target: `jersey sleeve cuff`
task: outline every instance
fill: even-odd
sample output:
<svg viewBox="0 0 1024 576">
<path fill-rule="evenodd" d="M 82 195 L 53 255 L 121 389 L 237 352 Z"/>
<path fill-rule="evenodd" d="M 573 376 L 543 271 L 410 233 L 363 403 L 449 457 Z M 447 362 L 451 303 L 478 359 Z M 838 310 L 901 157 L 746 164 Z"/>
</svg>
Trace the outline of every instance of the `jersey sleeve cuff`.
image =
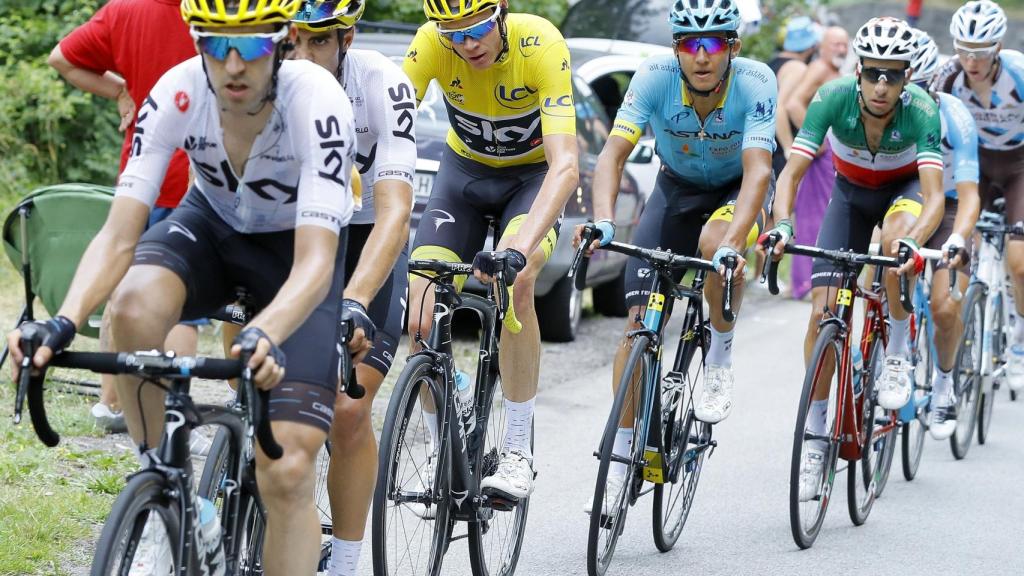
<svg viewBox="0 0 1024 576">
<path fill-rule="evenodd" d="M 616 119 L 613 128 L 610 133 L 610 136 L 618 136 L 625 139 L 634 145 L 636 145 L 643 133 L 643 129 L 637 125 L 622 119 Z"/>
<path fill-rule="evenodd" d="M 336 209 L 323 206 L 307 206 L 297 210 L 295 226 L 297 228 L 301 226 L 316 226 L 330 230 L 336 234 L 340 234 L 341 228 L 347 225 L 351 218 L 352 211 L 350 210 L 345 214 L 339 213 Z"/>
</svg>

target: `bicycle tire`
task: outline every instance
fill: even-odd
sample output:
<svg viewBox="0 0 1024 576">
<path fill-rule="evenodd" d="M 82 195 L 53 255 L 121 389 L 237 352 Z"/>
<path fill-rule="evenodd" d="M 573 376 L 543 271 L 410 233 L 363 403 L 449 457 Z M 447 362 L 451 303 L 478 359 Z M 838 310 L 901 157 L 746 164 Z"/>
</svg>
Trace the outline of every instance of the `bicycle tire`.
<svg viewBox="0 0 1024 576">
<path fill-rule="evenodd" d="M 643 401 L 643 374 L 634 380 L 633 375 L 638 367 L 644 369 L 643 363 L 653 361 L 650 349 L 651 341 L 647 335 L 639 335 L 634 337 L 602 436 L 599 451 L 599 464 L 591 510 L 588 535 L 587 566 L 589 576 L 603 576 L 607 571 L 615 551 L 617 541 L 623 530 L 628 509 L 635 500 L 643 477 L 636 478 L 639 465 L 639 454 L 645 443 L 637 438 L 637 428 L 639 424 L 639 408 Z M 610 500 L 608 508 L 613 514 L 605 514 L 606 489 L 616 435 L 619 428 L 626 400 L 630 395 L 633 399 L 633 441 L 625 476 L 618 494 Z M 607 536 L 602 546 L 602 536 Z"/>
<path fill-rule="evenodd" d="M 993 371 L 1003 362 L 1005 338 L 1004 329 L 1005 320 L 1002 300 L 1003 296 L 1000 292 L 993 297 L 996 302 L 992 306 L 995 316 L 992 327 L 987 337 L 992 340 L 991 349 Z M 983 386 L 979 411 L 977 436 L 979 445 L 984 445 L 989 438 L 991 424 L 996 393 L 996 382 L 992 381 L 991 386 L 987 388 Z"/>
<path fill-rule="evenodd" d="M 414 409 L 419 408 L 419 421 L 423 428 L 414 428 L 414 439 L 423 444 L 428 435 L 423 414 L 429 414 L 422 404 L 421 386 L 427 386 L 434 407 L 443 407 L 443 393 L 434 377 L 435 369 L 433 358 L 425 355 L 416 355 L 411 358 L 398 378 L 390 401 L 381 436 L 378 473 L 372 508 L 372 540 L 374 575 L 379 576 L 420 575 L 439 576 L 450 539 L 454 521 L 450 515 L 450 446 L 439 424 L 439 443 L 434 476 L 429 488 L 423 486 L 421 470 L 426 472 L 430 455 L 428 446 L 422 446 L 424 454 L 422 465 L 417 467 L 414 462 L 415 478 L 410 478 L 417 493 L 424 490 L 432 501 L 429 505 L 417 503 L 398 502 L 391 506 L 395 496 L 405 484 L 396 481 L 395 476 L 399 471 L 403 449 L 412 444 L 404 441 L 410 422 L 415 419 Z M 430 541 L 414 548 L 409 542 L 392 550 L 389 543 L 388 528 L 397 523 L 399 514 L 413 522 L 433 523 L 422 533 L 430 535 Z M 419 566 L 420 554 L 427 555 L 424 566 Z M 417 506 L 423 506 L 421 515 L 413 511 Z M 417 565 L 404 566 L 406 558 Z M 420 529 L 408 530 L 415 535 Z M 396 519 L 388 519 L 392 511 Z M 432 509 L 433 518 L 427 517 Z M 418 450 L 421 446 L 412 446 Z"/>
<path fill-rule="evenodd" d="M 840 415 L 840 408 L 835 400 L 838 394 L 838 375 L 842 351 L 839 325 L 827 324 L 820 329 L 805 375 L 796 421 L 791 459 L 789 500 L 791 533 L 797 546 L 802 549 L 810 548 L 819 534 L 831 496 L 839 450 L 838 442 L 832 439 L 826 449 L 825 461 L 819 494 L 807 502 L 800 502 L 800 476 L 806 440 L 806 424 L 817 377 L 830 355 L 835 367 L 829 389 L 831 422 L 826 414 L 826 430 L 833 430 Z M 805 511 L 800 507 L 808 502 L 817 502 L 808 505 Z"/>
<path fill-rule="evenodd" d="M 915 478 L 920 466 L 927 430 L 928 404 L 916 407 L 915 417 L 901 426 L 901 468 L 905 480 L 911 481 Z M 932 329 L 929 316 L 921 313 L 917 325 L 917 332 L 912 352 L 914 360 L 914 381 L 911 402 L 916 405 L 930 389 L 934 371 L 934 362 L 929 334 Z"/>
<path fill-rule="evenodd" d="M 500 507 L 481 506 L 478 512 L 478 521 L 469 523 L 468 534 L 471 569 L 474 576 L 511 576 L 515 571 L 522 548 L 529 509 L 530 497 L 519 500 L 508 510 L 503 503 Z M 474 475 L 477 482 L 496 471 L 505 434 L 504 411 L 500 377 L 496 376 L 494 381 L 484 393 L 488 396 L 484 402 L 477 402 L 477 428 L 474 434 L 482 434 L 479 448 L 474 456 Z M 481 413 L 480 406 L 487 406 L 487 414 Z"/>
<path fill-rule="evenodd" d="M 695 419 L 693 407 L 694 391 L 703 388 L 705 354 L 709 341 L 709 331 L 705 323 L 699 330 L 702 335 L 699 343 L 695 338 L 692 353 L 686 352 L 685 366 L 680 366 L 685 377 L 678 394 L 667 395 L 662 387 L 662 429 L 664 439 L 662 443 L 669 473 L 665 483 L 654 485 L 652 523 L 655 546 L 660 552 L 667 552 L 673 548 L 685 527 L 706 456 L 707 450 L 693 451 L 691 447 L 706 444 L 711 441 L 712 427 Z M 673 507 L 680 495 L 684 498 L 678 508 Z M 680 489 L 678 494 L 674 489 L 677 485 Z"/>
<path fill-rule="evenodd" d="M 92 576 L 108 576 L 112 574 L 127 574 L 150 514 L 157 513 L 163 523 L 171 553 L 171 569 L 176 573 L 181 572 L 181 559 L 177 558 L 180 521 L 178 503 L 167 498 L 167 482 L 164 475 L 154 470 L 145 470 L 132 476 L 118 496 L 105 523 L 98 541 L 91 569 Z"/>
<path fill-rule="evenodd" d="M 885 410 L 878 406 L 874 387 L 876 379 L 880 372 L 883 355 L 880 337 L 876 337 L 864 369 L 862 394 L 863 408 L 860 434 L 863 439 L 860 459 L 850 462 L 847 471 L 847 499 L 849 516 L 854 525 L 860 526 L 866 521 L 873 507 L 874 502 L 879 498 L 887 482 L 896 446 L 897 427 L 881 436 L 874 431 L 879 427 L 889 425 L 895 420 L 891 411 Z"/>
<path fill-rule="evenodd" d="M 985 288 L 977 283 L 970 285 L 964 299 L 965 305 L 962 313 L 964 326 L 964 330 L 956 357 L 956 369 L 954 373 L 954 385 L 957 391 L 957 425 L 950 439 L 950 448 L 956 460 L 965 458 L 969 450 L 977 424 L 982 390 L 981 374 L 982 366 L 982 345 L 984 329 Z"/>
</svg>

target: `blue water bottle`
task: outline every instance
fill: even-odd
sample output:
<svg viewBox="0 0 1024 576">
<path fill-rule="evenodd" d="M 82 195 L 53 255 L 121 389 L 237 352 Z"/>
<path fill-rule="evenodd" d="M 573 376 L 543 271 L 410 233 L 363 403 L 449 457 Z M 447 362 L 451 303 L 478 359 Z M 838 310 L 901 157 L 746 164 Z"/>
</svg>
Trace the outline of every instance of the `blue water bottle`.
<svg viewBox="0 0 1024 576">
<path fill-rule="evenodd" d="M 853 367 L 853 388 L 855 397 L 859 397 L 862 392 L 863 382 L 862 384 L 863 366 L 863 357 L 859 346 L 853 346 L 851 352 Z"/>
</svg>

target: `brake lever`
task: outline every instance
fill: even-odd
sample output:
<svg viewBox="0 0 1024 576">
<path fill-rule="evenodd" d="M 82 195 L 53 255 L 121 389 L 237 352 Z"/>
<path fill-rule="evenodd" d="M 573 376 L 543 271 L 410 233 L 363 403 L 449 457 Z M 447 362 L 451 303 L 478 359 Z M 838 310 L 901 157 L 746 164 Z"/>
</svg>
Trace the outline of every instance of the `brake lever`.
<svg viewBox="0 0 1024 576">
<path fill-rule="evenodd" d="M 960 249 L 955 246 L 950 246 L 947 252 L 950 265 L 946 267 L 949 269 L 950 283 L 949 287 L 950 291 L 951 297 L 955 302 L 961 301 L 963 295 L 957 281 L 957 275 L 958 271 L 952 266 L 953 259 L 957 256 Z"/>
<path fill-rule="evenodd" d="M 725 269 L 725 291 L 723 297 L 722 311 L 724 320 L 731 323 L 735 321 L 735 315 L 732 305 L 732 296 L 734 272 L 738 262 L 735 256 L 727 256 L 722 262 Z"/>
<path fill-rule="evenodd" d="M 900 303 L 904 310 L 909 313 L 913 313 L 914 309 L 909 288 L 909 279 L 907 273 L 898 274 L 899 288 L 899 297 Z M 910 260 L 910 248 L 902 243 L 898 250 L 898 263 L 900 268 Z"/>
</svg>

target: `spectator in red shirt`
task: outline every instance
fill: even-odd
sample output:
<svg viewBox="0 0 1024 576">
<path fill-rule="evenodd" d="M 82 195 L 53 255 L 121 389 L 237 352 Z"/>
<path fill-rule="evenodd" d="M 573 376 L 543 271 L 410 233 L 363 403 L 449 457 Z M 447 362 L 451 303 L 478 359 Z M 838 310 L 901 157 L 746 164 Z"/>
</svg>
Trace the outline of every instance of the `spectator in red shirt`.
<svg viewBox="0 0 1024 576">
<path fill-rule="evenodd" d="M 111 0 L 88 21 L 74 30 L 53 49 L 47 62 L 70 83 L 82 90 L 117 102 L 120 119 L 119 130 L 125 132 L 119 171 L 124 169 L 132 146 L 136 111 L 157 81 L 167 70 L 196 55 L 194 43 L 180 14 L 180 0 Z M 167 216 L 183 197 L 189 184 L 188 161 L 184 152 L 178 149 L 171 161 L 158 199 L 149 221 L 150 226 Z M 114 429 L 123 429 L 113 378 L 105 377 L 102 383 L 100 401 L 93 408 L 93 414 L 102 425 Z M 195 326 L 182 326 L 175 328 L 168 337 L 166 347 L 181 354 L 195 354 L 198 334 Z M 105 316 L 101 331 L 101 346 L 107 349 L 107 321 Z"/>
</svg>

